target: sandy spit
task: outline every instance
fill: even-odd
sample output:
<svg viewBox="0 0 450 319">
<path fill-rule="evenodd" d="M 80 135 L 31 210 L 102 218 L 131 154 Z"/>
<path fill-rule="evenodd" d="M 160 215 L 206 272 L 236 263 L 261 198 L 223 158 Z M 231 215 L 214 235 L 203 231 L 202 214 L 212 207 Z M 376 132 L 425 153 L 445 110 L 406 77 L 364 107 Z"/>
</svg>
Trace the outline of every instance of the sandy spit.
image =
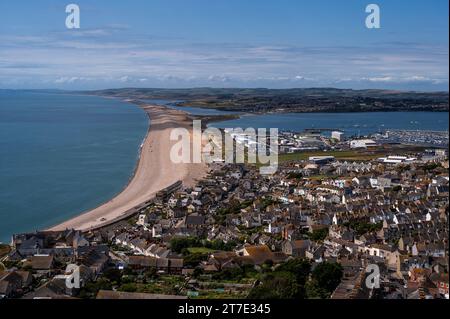
<svg viewBox="0 0 450 319">
<path fill-rule="evenodd" d="M 161 106 L 147 105 L 149 106 L 141 106 L 149 116 L 151 123 L 148 133 L 142 145 L 140 158 L 133 177 L 122 192 L 109 201 L 96 208 L 48 229 L 53 231 L 73 228 L 84 231 L 105 225 L 124 216 L 125 213 L 134 207 L 153 198 L 158 191 L 180 180 L 183 181 L 183 186 L 193 186 L 197 180 L 205 176 L 207 169 L 206 164 L 174 164 L 170 159 L 170 150 L 176 141 L 170 141 L 170 133 L 172 129 L 182 127 L 191 130 L 192 122 L 186 113 Z"/>
</svg>

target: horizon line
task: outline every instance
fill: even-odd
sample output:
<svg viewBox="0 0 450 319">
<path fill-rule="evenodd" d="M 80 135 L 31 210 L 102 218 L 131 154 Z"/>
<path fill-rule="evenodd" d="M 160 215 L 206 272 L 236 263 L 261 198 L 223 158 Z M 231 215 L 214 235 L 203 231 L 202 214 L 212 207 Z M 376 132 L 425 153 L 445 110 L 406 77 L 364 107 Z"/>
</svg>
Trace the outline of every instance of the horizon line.
<svg viewBox="0 0 450 319">
<path fill-rule="evenodd" d="M 257 87 L 221 87 L 199 86 L 197 87 L 181 87 L 175 88 L 153 87 L 116 87 L 96 89 L 72 89 L 50 88 L 16 88 L 18 89 L 10 88 L 0 88 L 3 91 L 51 91 L 74 92 L 90 92 L 110 90 L 149 90 L 193 90 L 200 89 L 223 90 L 244 90 L 248 89 L 257 90 L 285 91 L 294 90 L 309 90 L 316 89 L 344 91 L 349 90 L 358 92 L 359 91 L 385 91 L 390 92 L 413 93 L 445 93 L 449 94 L 449 90 L 438 90 L 434 91 L 422 90 L 405 90 L 399 89 L 377 88 L 358 89 L 350 88 L 341 88 L 325 86 L 323 87 L 318 86 L 316 87 L 303 87 L 281 88 Z"/>
</svg>

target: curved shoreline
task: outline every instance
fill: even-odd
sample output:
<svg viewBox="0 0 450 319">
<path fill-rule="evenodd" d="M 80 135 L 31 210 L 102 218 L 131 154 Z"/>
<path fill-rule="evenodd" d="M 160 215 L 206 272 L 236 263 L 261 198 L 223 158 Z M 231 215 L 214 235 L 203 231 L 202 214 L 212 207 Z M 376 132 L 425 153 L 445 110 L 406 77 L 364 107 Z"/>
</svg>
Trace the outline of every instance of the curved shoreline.
<svg viewBox="0 0 450 319">
<path fill-rule="evenodd" d="M 174 183 L 179 180 L 183 181 L 183 186 L 193 186 L 197 180 L 206 174 L 206 164 L 175 164 L 168 160 L 170 153 L 171 145 L 176 142 L 170 142 L 170 133 L 172 129 L 180 127 L 191 129 L 191 121 L 187 113 L 156 105 L 136 105 L 144 110 L 149 118 L 149 128 L 140 148 L 138 161 L 133 174 L 128 183 L 121 192 L 108 201 L 95 208 L 50 228 L 53 231 L 73 228 L 85 231 L 105 226 L 128 216 L 133 208 L 153 198 L 158 191 Z"/>
</svg>

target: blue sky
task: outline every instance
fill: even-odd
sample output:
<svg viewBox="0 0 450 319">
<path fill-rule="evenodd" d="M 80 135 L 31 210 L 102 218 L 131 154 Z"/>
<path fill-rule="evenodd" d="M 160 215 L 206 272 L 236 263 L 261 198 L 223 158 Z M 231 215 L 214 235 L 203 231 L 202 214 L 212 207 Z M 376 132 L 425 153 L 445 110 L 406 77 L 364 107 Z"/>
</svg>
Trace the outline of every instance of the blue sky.
<svg viewBox="0 0 450 319">
<path fill-rule="evenodd" d="M 81 29 L 71 31 L 65 27 L 65 7 L 71 1 L 51 0 L 33 1 L 0 1 L 0 88 L 38 88 L 93 89 L 119 87 L 260 87 L 281 88 L 306 87 L 379 88 L 414 90 L 448 90 L 448 0 L 388 0 L 384 1 L 338 0 L 301 1 L 297 0 L 134 0 L 127 1 L 71 0 L 81 8 Z M 381 9 L 381 29 L 369 29 L 365 28 L 366 6 L 370 3 L 377 3 Z"/>
</svg>

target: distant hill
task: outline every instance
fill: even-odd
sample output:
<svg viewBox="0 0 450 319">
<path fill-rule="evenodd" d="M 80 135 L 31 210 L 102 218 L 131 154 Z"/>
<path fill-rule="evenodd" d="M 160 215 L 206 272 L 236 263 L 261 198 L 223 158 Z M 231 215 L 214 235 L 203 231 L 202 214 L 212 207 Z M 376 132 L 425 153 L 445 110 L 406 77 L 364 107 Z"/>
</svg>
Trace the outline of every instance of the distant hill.
<svg viewBox="0 0 450 319">
<path fill-rule="evenodd" d="M 106 96 L 127 98 L 143 100 L 148 99 L 165 99 L 177 101 L 180 106 L 192 106 L 246 112 L 356 112 L 391 111 L 448 111 L 449 92 L 412 92 L 388 90 L 359 90 L 328 88 L 282 89 L 273 89 L 257 88 L 253 89 L 223 88 L 163 89 L 127 88 L 83 92 L 85 93 Z"/>
</svg>

